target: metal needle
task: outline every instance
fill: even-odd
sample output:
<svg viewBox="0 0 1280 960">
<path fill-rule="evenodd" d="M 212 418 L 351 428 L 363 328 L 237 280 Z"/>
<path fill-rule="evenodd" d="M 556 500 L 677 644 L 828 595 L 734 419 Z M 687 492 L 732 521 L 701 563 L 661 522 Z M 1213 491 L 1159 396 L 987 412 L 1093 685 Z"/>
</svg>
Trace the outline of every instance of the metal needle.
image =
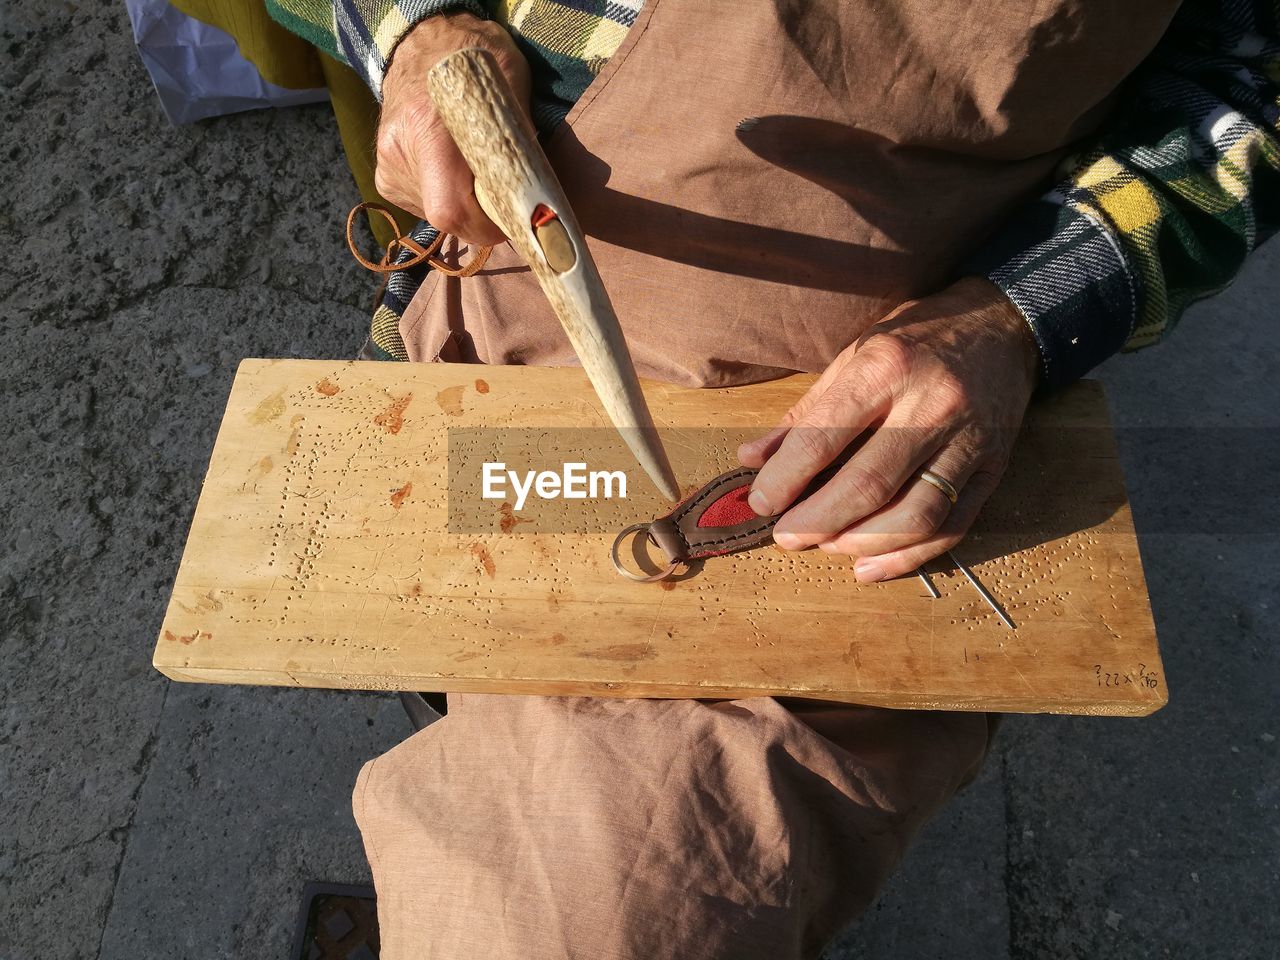
<svg viewBox="0 0 1280 960">
<path fill-rule="evenodd" d="M 924 571 L 923 567 L 918 567 L 916 573 L 924 584 L 931 597 L 935 599 L 939 599 L 941 595 L 926 572 Z"/>
<path fill-rule="evenodd" d="M 947 551 L 947 556 L 964 575 L 1005 625 L 1012 630 L 1017 628 L 1002 608 L 968 568 L 955 557 L 954 553 Z"/>
</svg>

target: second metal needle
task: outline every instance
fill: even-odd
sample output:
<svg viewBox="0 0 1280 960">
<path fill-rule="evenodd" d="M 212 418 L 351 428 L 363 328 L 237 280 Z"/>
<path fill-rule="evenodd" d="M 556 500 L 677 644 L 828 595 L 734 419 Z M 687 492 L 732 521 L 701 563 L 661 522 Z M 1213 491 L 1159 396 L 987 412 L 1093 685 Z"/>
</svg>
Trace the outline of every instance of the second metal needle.
<svg viewBox="0 0 1280 960">
<path fill-rule="evenodd" d="M 968 568 L 956 558 L 952 551 L 947 551 L 947 556 L 963 574 L 1005 625 L 1012 630 L 1016 629 L 1015 625 L 1002 608 Z"/>
</svg>

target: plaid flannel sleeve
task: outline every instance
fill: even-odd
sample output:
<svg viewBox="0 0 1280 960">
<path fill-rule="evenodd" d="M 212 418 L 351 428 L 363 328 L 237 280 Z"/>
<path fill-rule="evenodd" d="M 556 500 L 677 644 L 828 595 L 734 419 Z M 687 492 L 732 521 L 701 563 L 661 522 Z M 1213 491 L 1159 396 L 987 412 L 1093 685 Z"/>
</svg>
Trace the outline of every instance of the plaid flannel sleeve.
<svg viewBox="0 0 1280 960">
<path fill-rule="evenodd" d="M 346 62 L 360 74 L 380 102 L 382 84 L 393 49 L 402 37 L 417 23 L 430 16 L 443 13 L 467 12 L 485 20 L 489 17 L 481 0 L 332 0 L 335 35 Z"/>
<path fill-rule="evenodd" d="M 1024 314 L 1041 348 L 1044 387 L 1069 384 L 1116 351 L 1136 349 L 1160 340 L 1190 303 L 1223 289 L 1235 277 L 1247 255 L 1280 226 L 1280 0 L 1187 0 L 1156 49 L 1124 88 L 1119 106 L 1096 143 L 1077 156 L 1066 179 L 1007 223 L 966 268 L 989 277 Z"/>
<path fill-rule="evenodd" d="M 392 51 L 400 39 L 417 23 L 430 16 L 443 13 L 468 12 L 486 20 L 488 16 L 482 0 L 266 0 L 267 9 L 273 18 L 320 49 L 351 66 L 365 81 L 379 101 L 384 77 Z"/>
</svg>

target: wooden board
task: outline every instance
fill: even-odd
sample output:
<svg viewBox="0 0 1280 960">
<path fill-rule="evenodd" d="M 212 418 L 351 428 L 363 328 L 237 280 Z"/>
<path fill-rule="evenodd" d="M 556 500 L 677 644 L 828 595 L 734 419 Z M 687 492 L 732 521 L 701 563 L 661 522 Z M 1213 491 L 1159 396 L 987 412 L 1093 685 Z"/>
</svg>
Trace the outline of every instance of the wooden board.
<svg viewBox="0 0 1280 960">
<path fill-rule="evenodd" d="M 473 471 L 489 455 L 514 464 L 522 452 L 556 458 L 581 437 L 613 435 L 581 370 L 430 364 L 247 360 L 238 371 L 155 652 L 154 666 L 176 680 L 344 688 L 672 697 L 804 696 L 886 706 L 1121 715 L 1146 715 L 1166 703 L 1165 684 L 1134 532 L 1100 385 L 1085 382 L 1033 408 L 1009 473 L 974 532 L 956 551 L 1003 602 L 1018 630 L 1005 629 L 958 573 L 941 561 L 930 566 L 943 597 L 930 600 L 917 578 L 860 586 L 847 559 L 767 548 L 709 562 L 671 583 L 633 584 L 613 571 L 607 550 L 618 527 L 662 513 L 662 503 L 624 450 L 617 454 L 631 481 L 628 499 L 583 506 L 533 500 L 522 509 L 477 496 Z M 735 443 L 772 426 L 813 379 L 800 378 L 728 390 L 699 391 L 648 383 L 645 391 L 686 490 L 735 465 Z"/>
</svg>

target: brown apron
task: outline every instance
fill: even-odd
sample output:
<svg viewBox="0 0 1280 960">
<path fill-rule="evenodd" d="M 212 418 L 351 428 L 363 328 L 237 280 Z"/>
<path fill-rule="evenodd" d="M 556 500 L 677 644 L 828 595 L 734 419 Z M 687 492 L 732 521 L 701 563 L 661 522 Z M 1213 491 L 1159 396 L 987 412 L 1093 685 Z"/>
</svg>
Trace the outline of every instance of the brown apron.
<svg viewBox="0 0 1280 960">
<path fill-rule="evenodd" d="M 934 292 L 950 280 L 963 259 L 1012 209 L 1044 188 L 1070 145 L 1099 126 L 1116 88 L 1158 41 L 1178 5 L 1176 0 L 990 0 L 984 4 L 950 0 L 707 2 L 649 0 L 622 45 L 546 146 L 581 222 L 642 376 L 694 386 L 726 386 L 823 368 L 863 331 L 904 300 Z M 400 326 L 411 359 L 570 366 L 576 358 L 531 274 L 504 244 L 477 276 L 463 280 L 433 274 L 411 303 Z"/>
<path fill-rule="evenodd" d="M 983 4 L 946 0 L 708 2 L 649 0 L 625 42 L 549 143 L 549 152 L 585 229 L 642 374 L 679 383 L 720 386 L 821 368 L 891 307 L 944 285 L 969 250 L 1014 206 L 1042 187 L 1069 144 L 1097 127 L 1113 91 L 1160 37 L 1176 5 L 1172 0 L 996 0 Z M 354 805 L 377 886 L 384 958 L 518 960 L 681 958 L 685 960 L 807 960 L 870 902 L 921 827 L 979 768 L 991 740 L 987 717 L 756 698 L 729 702 L 529 697 L 450 695 L 450 715 L 364 767 Z M 432 276 L 401 321 L 411 359 L 571 365 L 575 358 L 531 275 L 505 246 L 470 280 Z"/>
</svg>

